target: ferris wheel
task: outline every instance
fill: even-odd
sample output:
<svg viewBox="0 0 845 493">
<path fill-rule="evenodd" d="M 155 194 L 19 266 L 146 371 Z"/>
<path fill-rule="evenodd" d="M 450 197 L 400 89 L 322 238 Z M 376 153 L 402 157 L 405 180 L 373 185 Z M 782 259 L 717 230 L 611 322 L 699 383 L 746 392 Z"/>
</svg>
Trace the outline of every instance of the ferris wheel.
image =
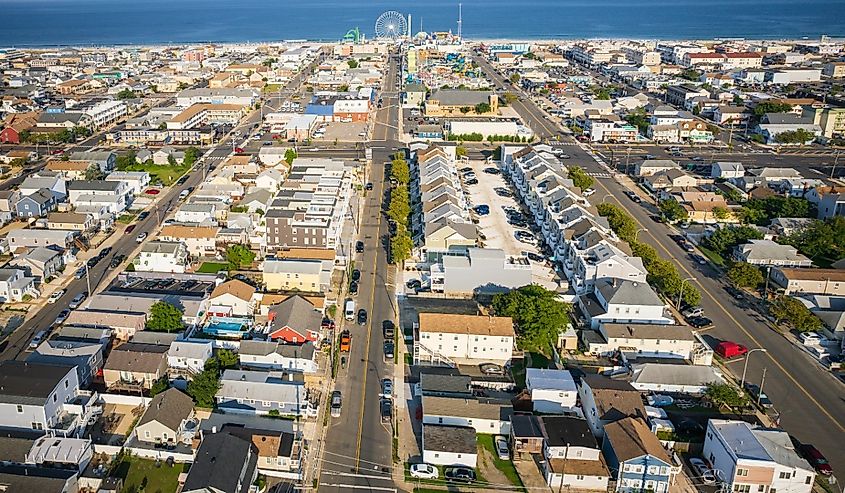
<svg viewBox="0 0 845 493">
<path fill-rule="evenodd" d="M 376 38 L 383 39 L 396 39 L 406 35 L 408 27 L 405 17 L 399 11 L 386 11 L 377 18 L 375 25 L 375 32 Z"/>
</svg>

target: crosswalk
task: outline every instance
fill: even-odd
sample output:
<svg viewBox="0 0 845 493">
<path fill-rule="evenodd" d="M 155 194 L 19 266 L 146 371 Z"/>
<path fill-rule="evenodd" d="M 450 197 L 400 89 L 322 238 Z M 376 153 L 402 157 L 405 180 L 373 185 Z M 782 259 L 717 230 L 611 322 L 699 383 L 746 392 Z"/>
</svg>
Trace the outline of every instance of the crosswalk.
<svg viewBox="0 0 845 493">
<path fill-rule="evenodd" d="M 610 173 L 598 172 L 587 172 L 587 175 L 597 178 L 608 179 L 613 177 Z"/>
</svg>

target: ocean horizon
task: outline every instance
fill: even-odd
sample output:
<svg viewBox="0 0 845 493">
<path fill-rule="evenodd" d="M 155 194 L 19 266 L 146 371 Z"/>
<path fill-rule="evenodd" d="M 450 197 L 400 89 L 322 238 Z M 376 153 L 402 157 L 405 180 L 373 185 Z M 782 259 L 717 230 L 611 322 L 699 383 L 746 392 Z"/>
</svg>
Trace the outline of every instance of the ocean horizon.
<svg viewBox="0 0 845 493">
<path fill-rule="evenodd" d="M 369 38 L 373 37 L 375 19 L 384 11 L 395 10 L 412 17 L 412 32 L 458 31 L 458 1 L 431 0 L 425 3 L 402 0 L 341 1 L 333 0 L 315 0 L 308 2 L 274 0 L 241 0 L 236 2 L 217 0 L 149 0 L 142 2 L 127 0 L 0 0 L 0 47 L 151 45 L 206 43 L 272 42 L 284 40 L 337 41 L 348 31 L 356 27 Z M 693 0 L 525 0 L 517 2 L 501 0 L 462 0 L 464 38 L 474 40 L 499 39 L 539 40 L 564 39 L 712 39 L 717 38 L 792 39 L 845 36 L 845 0 L 770 0 L 715 0 L 708 2 Z"/>
</svg>

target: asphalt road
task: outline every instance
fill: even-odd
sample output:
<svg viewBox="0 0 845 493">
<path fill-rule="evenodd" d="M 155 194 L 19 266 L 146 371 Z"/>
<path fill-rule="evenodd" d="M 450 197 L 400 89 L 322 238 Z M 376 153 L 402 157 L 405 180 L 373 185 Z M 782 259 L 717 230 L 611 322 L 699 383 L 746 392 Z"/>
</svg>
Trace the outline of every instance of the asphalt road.
<svg viewBox="0 0 845 493">
<path fill-rule="evenodd" d="M 722 274 L 710 265 L 700 266 L 668 237 L 675 232 L 667 225 L 652 221 L 649 217 L 651 213 L 646 206 L 636 204 L 624 195 L 625 187 L 609 176 L 609 172 L 600 165 L 570 137 L 560 137 L 561 143 L 568 144 L 564 151 L 572 157 L 565 162 L 581 166 L 590 174 L 597 175 L 595 203 L 605 201 L 620 205 L 628 211 L 641 228 L 639 239 L 654 246 L 662 257 L 672 261 L 683 277 L 688 278 L 702 293 L 702 307 L 715 324 L 712 329 L 702 331 L 703 338 L 714 344 L 722 340 L 731 340 L 745 345 L 750 348 L 765 348 L 768 352 L 756 352 L 750 355 L 747 365 L 747 381 L 760 384 L 764 368 L 766 375 L 764 390 L 781 414 L 781 427 L 804 443 L 812 443 L 829 459 L 836 473 L 845 474 L 845 449 L 841 444 L 845 431 L 845 386 L 806 354 L 773 329 L 744 301 L 737 301 L 726 292 Z M 544 113 L 532 103 L 527 100 L 513 105 L 529 126 L 544 140 L 560 135 L 560 128 L 546 118 Z M 727 363 L 727 368 L 739 381 L 746 361 L 742 358 Z M 479 60 L 481 67 L 499 84 L 503 83 L 502 77 L 484 60 Z"/>
<path fill-rule="evenodd" d="M 392 465 L 392 425 L 381 421 L 380 401 L 381 379 L 393 377 L 394 364 L 384 360 L 381 325 L 383 320 L 396 321 L 398 316 L 387 254 L 381 238 L 388 236 L 387 223 L 381 209 L 385 191 L 389 186 L 385 173 L 385 165 L 399 146 L 397 129 L 390 122 L 398 122 L 400 110 L 396 82 L 397 61 L 393 56 L 388 69 L 382 108 L 376 112 L 376 120 L 370 145 L 373 150 L 373 159 L 368 179 L 373 183 L 373 190 L 368 193 L 361 218 L 360 239 L 365 245 L 364 253 L 356 255 L 355 266 L 362 272 L 359 293 L 355 298 L 356 309 L 363 308 L 368 312 L 368 324 L 364 327 L 348 321 L 346 326 L 352 334 L 352 346 L 346 369 L 340 369 L 337 380 L 337 387 L 343 394 L 343 405 L 341 417 L 331 419 L 320 469 L 319 491 L 396 491 L 391 479 Z M 404 382 L 394 382 L 395 387 Z"/>
</svg>

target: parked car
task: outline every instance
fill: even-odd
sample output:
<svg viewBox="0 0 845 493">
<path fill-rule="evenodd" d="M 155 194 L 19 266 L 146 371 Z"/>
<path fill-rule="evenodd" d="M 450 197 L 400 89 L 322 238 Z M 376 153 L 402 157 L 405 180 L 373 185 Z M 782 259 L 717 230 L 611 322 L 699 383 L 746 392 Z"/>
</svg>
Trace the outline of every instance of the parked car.
<svg viewBox="0 0 845 493">
<path fill-rule="evenodd" d="M 141 243 L 147 238 L 148 234 L 149 233 L 143 232 L 138 235 L 137 234 L 136 241 L 137 243 Z"/>
<path fill-rule="evenodd" d="M 409 470 L 411 477 L 421 479 L 437 479 L 439 476 L 438 469 L 430 464 L 420 463 L 422 464 L 415 464 L 411 465 Z"/>
<path fill-rule="evenodd" d="M 374 186 L 372 182 L 368 182 L 365 186 L 365 188 L 368 192 L 369 191 L 373 190 Z"/>
<path fill-rule="evenodd" d="M 386 398 L 392 398 L 393 394 L 393 383 L 392 379 L 388 378 L 384 378 L 382 381 L 382 396 Z"/>
<path fill-rule="evenodd" d="M 469 179 L 464 182 L 467 185 L 474 185 L 478 184 L 478 180 L 473 178 L 474 179 Z"/>
<path fill-rule="evenodd" d="M 474 211 L 479 215 L 484 216 L 489 214 L 490 210 L 488 205 L 485 205 L 481 204 L 483 205 L 478 205 L 473 208 Z"/>
<path fill-rule="evenodd" d="M 59 313 L 54 322 L 54 325 L 59 325 L 63 323 L 66 320 L 70 313 L 70 309 L 64 309 Z"/>
<path fill-rule="evenodd" d="M 356 242 L 356 246 L 355 248 L 357 253 L 363 253 L 364 251 L 364 245 L 363 241 L 358 241 Z"/>
<path fill-rule="evenodd" d="M 385 339 L 390 339 L 391 341 L 394 337 L 395 331 L 395 326 L 392 320 L 383 320 L 382 325 L 383 335 Z"/>
<path fill-rule="evenodd" d="M 356 269 L 354 269 L 351 274 L 351 277 L 352 281 L 359 281 L 361 276 L 361 274 L 360 270 Z"/>
<path fill-rule="evenodd" d="M 358 284 L 356 281 L 352 281 L 349 285 L 349 294 L 354 295 L 358 294 Z"/>
<path fill-rule="evenodd" d="M 588 197 L 596 193 L 596 190 L 592 188 L 588 188 L 582 192 L 582 194 L 584 197 Z"/>
<path fill-rule="evenodd" d="M 716 483 L 716 479 L 715 475 L 712 470 L 708 467 L 704 461 L 698 458 L 690 458 L 689 461 L 691 467 L 694 471 L 696 475 L 705 484 L 710 485 Z"/>
<path fill-rule="evenodd" d="M 691 307 L 686 309 L 682 311 L 682 315 L 686 318 L 701 317 L 704 311 L 702 307 L 698 306 L 694 306 L 696 307 Z"/>
<path fill-rule="evenodd" d="M 122 254 L 118 254 L 113 257 L 111 262 L 110 263 L 110 267 L 113 268 L 117 268 L 126 258 L 126 256 Z"/>
<path fill-rule="evenodd" d="M 416 279 L 410 279 L 406 284 L 406 286 L 410 289 L 420 289 L 422 285 L 420 280 Z"/>
<path fill-rule="evenodd" d="M 85 290 L 75 296 L 70 302 L 68 306 L 69 306 L 70 309 L 77 309 L 86 298 L 88 294 Z"/>
<path fill-rule="evenodd" d="M 137 224 L 130 224 L 129 227 L 128 225 L 124 231 L 124 234 L 128 234 L 132 232 L 135 229 L 136 225 Z"/>
<path fill-rule="evenodd" d="M 445 470 L 444 474 L 447 481 L 469 483 L 475 481 L 476 475 L 472 469 L 464 467 L 450 467 Z"/>
<path fill-rule="evenodd" d="M 502 460 L 510 460 L 509 450 L 506 438 L 503 436 L 495 436 L 495 446 L 498 458 Z"/>
<path fill-rule="evenodd" d="M 389 399 L 381 399 L 380 404 L 381 418 L 383 422 L 390 422 L 392 418 L 392 401 Z"/>
<path fill-rule="evenodd" d="M 745 384 L 745 388 L 751 396 L 754 401 L 759 403 L 760 406 L 767 409 L 773 407 L 773 403 L 764 392 L 763 393 L 758 385 L 746 382 Z"/>
<path fill-rule="evenodd" d="M 367 317 L 367 312 L 364 308 L 358 310 L 357 317 L 357 321 L 359 325 L 366 325 L 368 316 Z"/>
<path fill-rule="evenodd" d="M 30 342 L 29 345 L 29 349 L 36 349 L 44 340 L 48 336 L 48 331 L 44 330 L 38 332 Z"/>
<path fill-rule="evenodd" d="M 656 407 L 664 407 L 672 405 L 674 403 L 674 399 L 670 395 L 657 394 L 647 396 L 647 402 L 649 406 Z"/>
<path fill-rule="evenodd" d="M 331 400 L 331 417 L 340 417 L 341 413 L 342 403 L 342 393 L 338 390 L 332 391 Z"/>
<path fill-rule="evenodd" d="M 748 350 L 746 346 L 730 341 L 722 341 L 716 345 L 715 350 L 714 348 L 715 353 L 724 359 L 730 359 L 743 356 L 747 354 Z"/>
<path fill-rule="evenodd" d="M 833 471 L 828 461 L 820 451 L 810 444 L 802 444 L 799 449 L 804 458 L 820 473 L 826 476 L 832 475 Z"/>
<path fill-rule="evenodd" d="M 74 275 L 75 279 L 80 279 L 86 275 L 87 270 L 85 266 L 83 266 L 78 269 L 77 270 Z"/>
<path fill-rule="evenodd" d="M 688 324 L 694 328 L 699 329 L 706 328 L 712 326 L 713 324 L 712 320 L 706 317 L 700 316 L 702 317 L 693 317 L 687 320 Z"/>
<path fill-rule="evenodd" d="M 504 375 L 505 372 L 503 366 L 493 363 L 482 363 L 479 367 L 482 373 L 486 375 Z"/>
<path fill-rule="evenodd" d="M 383 346 L 383 350 L 385 359 L 390 360 L 394 359 L 394 354 L 395 348 L 394 343 L 391 341 L 386 341 Z"/>
<path fill-rule="evenodd" d="M 52 304 L 58 301 L 66 292 L 63 288 L 52 293 L 48 299 L 47 298 L 47 303 Z"/>
<path fill-rule="evenodd" d="M 501 173 L 501 172 L 498 168 L 492 167 L 488 167 L 483 170 L 486 174 L 497 175 Z"/>
</svg>

